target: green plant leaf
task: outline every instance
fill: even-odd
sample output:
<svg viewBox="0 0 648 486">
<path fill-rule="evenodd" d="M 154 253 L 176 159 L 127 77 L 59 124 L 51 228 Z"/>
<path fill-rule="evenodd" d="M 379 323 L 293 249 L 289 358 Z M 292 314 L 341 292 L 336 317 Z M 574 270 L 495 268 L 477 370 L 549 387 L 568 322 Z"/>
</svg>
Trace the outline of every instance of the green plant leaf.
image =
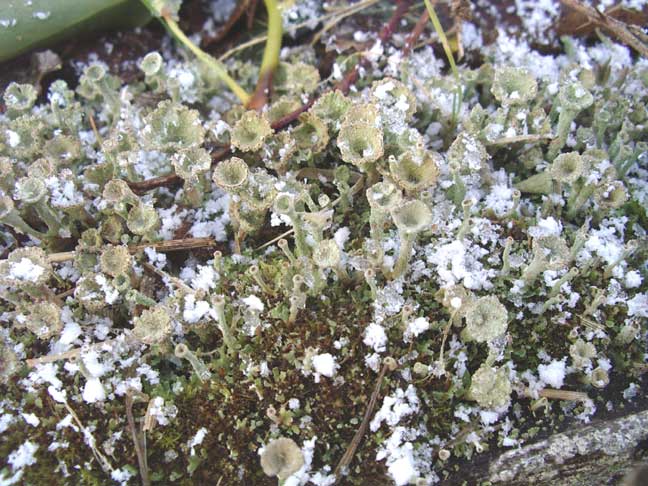
<svg viewBox="0 0 648 486">
<path fill-rule="evenodd" d="M 151 18 L 146 9 L 136 0 L 34 0 L 28 3 L 21 0 L 6 0 L 0 3 L 0 62 L 8 60 L 31 49 L 47 45 L 75 36 L 90 32 L 118 27 L 131 28 L 145 23 Z"/>
</svg>

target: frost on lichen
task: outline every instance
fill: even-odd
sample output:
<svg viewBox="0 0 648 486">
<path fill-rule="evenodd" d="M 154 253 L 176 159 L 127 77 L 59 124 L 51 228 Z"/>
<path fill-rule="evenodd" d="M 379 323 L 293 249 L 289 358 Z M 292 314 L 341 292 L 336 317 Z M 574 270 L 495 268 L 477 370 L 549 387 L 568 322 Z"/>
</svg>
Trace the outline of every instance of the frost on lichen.
<svg viewBox="0 0 648 486">
<path fill-rule="evenodd" d="M 403 46 L 418 14 L 414 7 L 394 26 L 394 43 L 367 32 L 400 10 L 360 4 L 325 9 L 315 0 L 299 0 L 280 11 L 290 42 L 281 49 L 278 69 L 260 82 L 255 41 L 223 51 L 227 73 L 249 93 L 256 84 L 263 106 L 238 103 L 207 62 L 153 35 L 141 59 L 130 59 L 121 42 L 71 62 L 80 79 L 58 80 L 59 72 L 31 73 L 6 86 L 0 122 L 0 373 L 4 393 L 0 406 L 0 454 L 11 459 L 0 476 L 21 475 L 15 482 L 93 484 L 135 481 L 139 464 L 151 482 L 245 484 L 263 482 L 264 472 L 287 484 L 436 484 L 488 448 L 523 447 L 540 430 L 587 421 L 637 402 L 645 380 L 648 303 L 646 256 L 648 72 L 644 61 L 610 39 L 598 43 L 565 37 L 542 54 L 497 24 L 499 35 L 485 46 L 478 16 L 456 25 L 457 78 L 427 42 L 428 27 L 406 56 Z M 189 39 L 212 53 L 221 23 L 242 12 L 230 1 L 218 1 Z M 164 0 L 153 5 L 172 31 L 180 2 Z M 363 426 L 370 425 L 347 467 L 351 440 Z M 275 20 L 270 14 L 252 23 L 250 39 Z M 136 437 L 146 433 L 146 447 L 134 453 L 132 419 Z M 319 22 L 319 34 L 311 37 L 305 30 Z"/>
</svg>

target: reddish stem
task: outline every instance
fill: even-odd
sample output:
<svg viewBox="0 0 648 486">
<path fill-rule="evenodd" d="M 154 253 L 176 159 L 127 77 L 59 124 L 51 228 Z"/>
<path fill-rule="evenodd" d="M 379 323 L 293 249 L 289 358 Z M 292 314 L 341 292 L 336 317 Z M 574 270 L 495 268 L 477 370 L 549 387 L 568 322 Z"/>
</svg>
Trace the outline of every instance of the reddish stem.
<svg viewBox="0 0 648 486">
<path fill-rule="evenodd" d="M 389 20 L 382 28 L 377 39 L 384 44 L 392 36 L 395 31 L 398 24 L 409 8 L 412 0 L 400 0 L 397 6 Z M 180 182 L 183 180 L 176 175 L 170 175 L 150 179 L 138 182 L 129 182 L 128 184 L 134 192 L 141 194 L 159 187 L 172 185 Z M 316 99 L 314 97 L 299 108 L 276 121 L 272 125 L 273 130 L 280 130 L 286 127 L 298 118 L 300 114 L 306 111 L 312 106 Z M 358 63 L 344 78 L 334 89 L 339 89 L 345 94 L 349 93 L 350 88 L 358 79 L 360 67 L 368 64 L 368 60 L 363 56 Z M 231 148 L 228 147 L 212 154 L 212 163 L 218 162 L 231 154 Z M 323 93 L 325 93 L 332 90 L 328 90 Z"/>
<path fill-rule="evenodd" d="M 399 22 L 409 8 L 412 0 L 400 0 L 397 6 L 389 20 L 382 28 L 378 37 L 378 41 L 384 44 L 393 34 Z M 357 81 L 360 72 L 360 68 L 368 66 L 369 61 L 366 57 L 362 57 L 360 60 L 348 74 L 337 84 L 336 88 L 345 94 L 347 94 L 353 84 Z"/>
<path fill-rule="evenodd" d="M 423 11 L 420 17 L 412 31 L 408 37 L 405 45 L 403 49 L 403 58 L 407 58 L 410 54 L 423 31 L 429 20 L 429 14 L 427 9 L 423 9 Z"/>
</svg>

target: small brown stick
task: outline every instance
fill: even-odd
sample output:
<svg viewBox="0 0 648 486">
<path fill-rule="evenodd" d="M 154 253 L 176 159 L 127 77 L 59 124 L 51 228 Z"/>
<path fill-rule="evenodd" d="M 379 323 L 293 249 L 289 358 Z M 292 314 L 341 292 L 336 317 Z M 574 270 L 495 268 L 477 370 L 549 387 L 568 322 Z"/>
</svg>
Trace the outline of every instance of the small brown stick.
<svg viewBox="0 0 648 486">
<path fill-rule="evenodd" d="M 135 182 L 127 181 L 128 185 L 136 194 L 141 195 L 151 190 L 161 187 L 173 186 L 182 182 L 181 178 L 175 174 L 170 174 L 170 175 L 155 177 L 141 181 Z"/>
<path fill-rule="evenodd" d="M 308 110 L 312 106 L 315 101 L 315 98 L 311 98 L 308 102 L 298 108 L 272 123 L 271 126 L 274 130 L 280 130 L 286 127 L 291 123 L 299 118 L 300 115 Z"/>
<path fill-rule="evenodd" d="M 647 59 L 648 57 L 648 47 L 639 39 L 629 31 L 626 24 L 604 13 L 599 11 L 592 7 L 583 4 L 577 0 L 559 0 L 566 6 L 584 15 L 593 23 L 599 26 L 613 35 L 620 41 L 634 49 Z"/>
<path fill-rule="evenodd" d="M 161 270 L 147 262 L 143 262 L 142 264 L 145 270 L 156 275 L 164 281 L 166 279 L 175 285 L 180 289 L 189 294 L 193 293 L 193 289 L 187 285 L 180 279 L 169 274 Z"/>
<path fill-rule="evenodd" d="M 174 174 L 164 176 L 156 177 L 140 181 L 133 182 L 127 181 L 129 186 L 136 194 L 140 195 L 157 188 L 171 186 L 175 184 L 179 184 L 182 182 L 182 178 Z M 225 147 L 216 151 L 211 154 L 212 160 L 212 165 L 224 159 L 231 154 L 231 147 Z"/>
<path fill-rule="evenodd" d="M 74 410 L 64 398 L 62 403 L 74 420 L 84 436 L 84 442 L 89 446 L 102 469 L 106 474 L 111 475 L 114 470 L 107 457 L 103 455 L 96 445 L 96 440 L 89 429 L 85 427 Z"/>
<path fill-rule="evenodd" d="M 394 32 L 400 20 L 407 11 L 411 3 L 411 0 L 400 0 L 397 6 L 389 20 L 382 28 L 377 39 L 380 43 L 384 44 L 387 40 Z M 368 66 L 368 57 L 363 56 L 360 60 L 335 87 L 345 94 L 348 94 L 351 87 L 358 79 L 360 72 L 360 68 Z"/>
<path fill-rule="evenodd" d="M 51 355 L 42 356 L 38 358 L 34 358 L 25 360 L 26 365 L 31 368 L 41 364 L 52 363 L 57 361 L 75 359 L 79 357 L 83 353 L 92 350 L 96 350 L 100 351 L 103 350 L 107 351 L 110 349 L 101 349 L 106 345 L 113 345 L 118 343 L 119 338 L 112 339 L 93 344 L 79 348 L 75 348 L 71 350 L 62 353 Z M 129 339 L 127 336 L 126 339 L 122 341 L 125 345 L 129 343 Z"/>
<path fill-rule="evenodd" d="M 88 113 L 88 117 L 91 128 L 95 136 L 97 143 L 101 146 L 103 143 L 102 138 L 100 135 L 98 130 L 93 116 L 92 113 Z"/>
<path fill-rule="evenodd" d="M 360 444 L 368 426 L 376 404 L 384 377 L 389 368 L 389 367 L 385 362 L 381 369 L 371 396 L 361 424 L 355 434 L 344 455 L 343 455 L 334 472 L 337 484 L 341 474 L 347 469 L 352 460 L 356 450 Z"/>
<path fill-rule="evenodd" d="M 540 142 L 549 141 L 556 137 L 551 134 L 529 134 L 527 135 L 521 135 L 510 137 L 504 137 L 485 143 L 489 146 L 506 145 L 517 143 L 525 143 Z"/>
<path fill-rule="evenodd" d="M 538 396 L 550 399 L 573 401 L 585 401 L 589 399 L 587 393 L 575 391 L 551 389 L 550 388 L 546 388 L 538 391 Z M 526 396 L 531 397 L 533 393 L 528 387 L 524 392 Z"/>
<path fill-rule="evenodd" d="M 234 9 L 225 23 L 214 35 L 206 36 L 202 41 L 202 47 L 206 47 L 214 43 L 218 43 L 224 39 L 242 16 L 247 12 L 250 0 L 244 0 L 239 2 L 238 2 Z"/>
<path fill-rule="evenodd" d="M 170 240 L 166 240 L 158 242 L 153 242 L 145 244 L 132 245 L 128 247 L 130 253 L 135 253 L 146 248 L 152 248 L 160 252 L 169 252 L 212 247 L 216 246 L 216 241 L 210 237 L 202 237 L 200 238 L 190 238 Z M 60 263 L 74 259 L 75 255 L 75 251 L 53 253 L 48 255 L 48 261 L 51 263 Z"/>
<path fill-rule="evenodd" d="M 403 54 L 403 58 L 407 58 L 409 56 L 426 26 L 429 20 L 429 15 L 428 10 L 424 8 L 422 13 L 420 17 L 412 31 L 408 37 L 402 52 Z"/>
<path fill-rule="evenodd" d="M 133 403 L 133 392 L 130 388 L 126 394 L 125 403 L 126 401 L 126 412 L 128 424 L 131 434 L 132 439 L 134 444 L 137 457 L 142 486 L 149 486 L 151 485 L 145 449 L 145 433 L 137 429 L 132 411 Z M 140 394 L 147 398 L 149 398 L 146 395 Z"/>
</svg>

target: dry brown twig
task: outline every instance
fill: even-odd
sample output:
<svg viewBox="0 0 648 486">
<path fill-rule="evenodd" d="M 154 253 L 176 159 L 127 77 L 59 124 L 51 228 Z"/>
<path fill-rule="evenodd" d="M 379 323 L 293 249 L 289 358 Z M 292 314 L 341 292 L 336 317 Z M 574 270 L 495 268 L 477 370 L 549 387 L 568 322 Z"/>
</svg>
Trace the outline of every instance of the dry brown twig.
<svg viewBox="0 0 648 486">
<path fill-rule="evenodd" d="M 605 30 L 611 34 L 623 43 L 631 47 L 647 59 L 648 57 L 648 46 L 644 43 L 631 32 L 626 24 L 592 7 L 585 5 L 578 0 L 560 0 L 562 4 L 586 16 L 591 22 Z"/>
<path fill-rule="evenodd" d="M 336 479 L 336 484 L 339 480 L 341 474 L 343 474 L 350 464 L 357 449 L 360 444 L 368 426 L 379 395 L 381 386 L 386 373 L 390 368 L 387 363 L 383 363 L 382 367 L 376 381 L 376 383 L 362 421 L 348 447 L 337 466 L 334 472 Z"/>
<path fill-rule="evenodd" d="M 199 238 L 190 238 L 170 240 L 134 245 L 128 247 L 130 253 L 136 253 L 147 248 L 152 248 L 161 253 L 213 247 L 216 246 L 216 241 L 210 237 L 203 237 Z M 75 251 L 68 251 L 49 254 L 47 259 L 51 263 L 59 263 L 71 260 L 75 257 Z"/>
<path fill-rule="evenodd" d="M 147 400 L 148 396 L 139 392 L 129 389 L 126 394 L 125 403 L 126 401 L 126 412 L 128 425 L 134 445 L 137 457 L 142 486 L 150 486 L 151 484 L 147 462 L 146 449 L 145 433 L 136 425 L 132 410 L 134 401 L 143 400 Z"/>
</svg>

